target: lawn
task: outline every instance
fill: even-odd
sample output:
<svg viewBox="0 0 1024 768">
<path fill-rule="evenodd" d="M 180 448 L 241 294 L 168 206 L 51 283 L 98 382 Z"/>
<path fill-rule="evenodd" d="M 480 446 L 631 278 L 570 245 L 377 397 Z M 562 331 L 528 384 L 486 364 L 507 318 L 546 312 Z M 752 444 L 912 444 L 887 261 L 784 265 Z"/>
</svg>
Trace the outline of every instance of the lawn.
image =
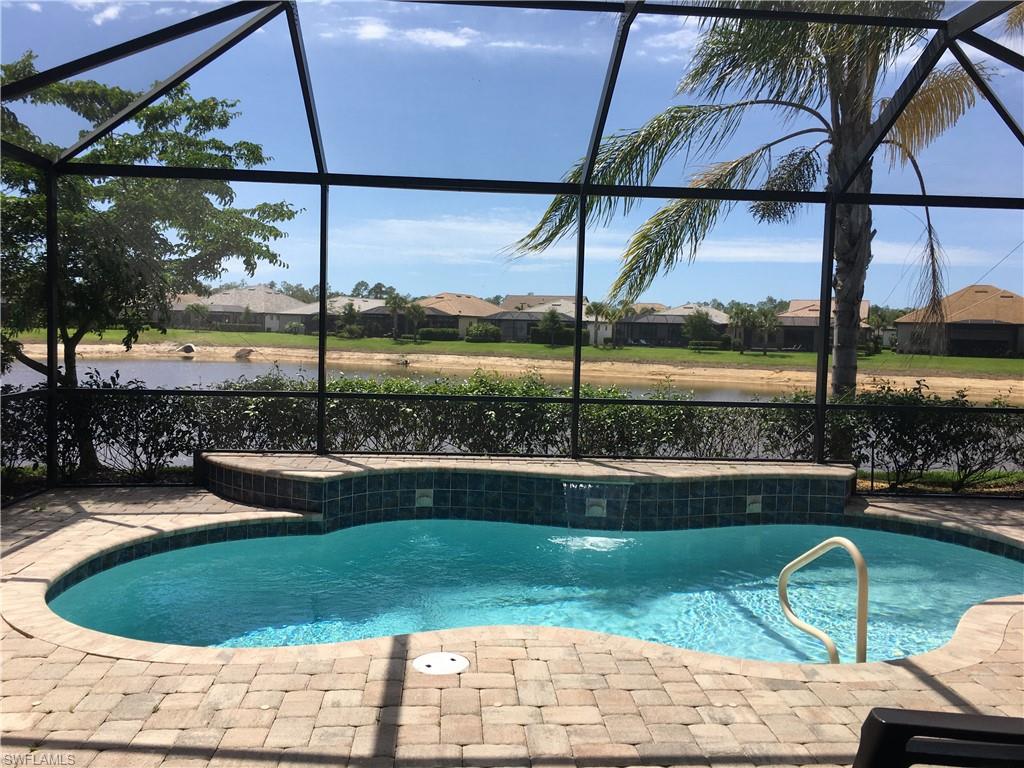
<svg viewBox="0 0 1024 768">
<path fill-rule="evenodd" d="M 809 352 L 759 352 L 709 351 L 697 352 L 690 349 L 637 347 L 614 349 L 584 347 L 583 360 L 676 364 L 694 366 L 813 370 L 816 356 Z M 545 359 L 572 359 L 572 347 L 510 342 L 470 343 L 463 341 L 395 341 L 385 338 L 343 339 L 328 337 L 328 350 L 379 353 L 495 356 Z M 898 375 L 939 374 L 1012 378 L 1024 375 L 1024 360 L 1002 358 L 904 355 L 884 350 L 879 354 L 860 358 L 859 369 L 861 373 Z M 170 328 L 165 334 L 149 330 L 141 335 L 138 343 L 192 343 L 198 346 L 265 347 L 316 349 L 317 337 L 279 333 L 244 333 L 225 331 L 200 331 Z M 83 343 L 119 343 L 120 333 L 111 330 L 102 338 L 89 335 Z M 34 330 L 18 337 L 24 342 L 45 343 L 44 330 Z"/>
</svg>

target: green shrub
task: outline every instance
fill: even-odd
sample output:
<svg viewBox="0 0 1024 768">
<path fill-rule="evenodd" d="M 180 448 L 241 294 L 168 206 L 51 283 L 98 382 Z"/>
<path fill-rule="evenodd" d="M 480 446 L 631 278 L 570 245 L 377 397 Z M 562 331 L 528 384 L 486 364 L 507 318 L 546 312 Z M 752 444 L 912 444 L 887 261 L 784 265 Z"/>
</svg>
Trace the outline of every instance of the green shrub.
<svg viewBox="0 0 1024 768">
<path fill-rule="evenodd" d="M 287 333 L 297 335 L 301 335 L 305 334 L 305 327 L 302 322 L 294 321 L 286 324 L 283 330 Z"/>
<path fill-rule="evenodd" d="M 530 343 L 554 345 L 573 345 L 575 342 L 575 330 L 570 327 L 563 327 L 557 330 L 549 330 L 538 327 L 534 327 L 530 329 Z M 582 337 L 582 341 L 583 345 L 588 345 L 589 341 L 588 334 L 584 333 Z"/>
<path fill-rule="evenodd" d="M 360 325 L 353 323 L 344 325 L 335 333 L 339 338 L 350 339 L 355 339 L 362 338 L 364 334 L 364 330 Z"/>
<path fill-rule="evenodd" d="M 467 342 L 501 342 L 501 332 L 500 328 L 490 323 L 482 322 L 476 322 L 468 326 L 465 338 Z"/>
<path fill-rule="evenodd" d="M 419 335 L 422 340 L 435 341 L 451 341 L 460 339 L 458 329 L 450 328 L 428 328 L 420 329 Z"/>
<path fill-rule="evenodd" d="M 207 449 L 313 451 L 316 437 L 316 381 L 273 371 L 263 375 L 223 382 L 215 388 L 247 394 L 229 397 L 129 395 L 142 383 L 85 372 L 78 396 L 59 400 L 58 459 L 61 475 L 78 479 L 157 481 L 187 462 L 193 451 Z M 510 378 L 478 372 L 466 379 L 441 378 L 425 383 L 405 377 L 355 378 L 340 376 L 328 380 L 326 439 L 330 451 L 514 454 L 566 454 L 570 447 L 571 404 L 531 399 L 568 397 L 567 389 L 548 384 L 536 373 Z M 955 410 L 973 405 L 962 392 L 951 398 L 940 398 L 919 386 L 905 391 L 889 387 L 858 394 L 853 404 L 870 407 L 830 411 L 828 425 L 833 457 L 838 444 L 857 467 L 873 466 L 893 489 L 941 473 L 955 493 L 972 487 L 999 473 L 1021 471 L 1024 460 L 1024 417 L 995 403 L 991 412 L 978 413 Z M 662 385 L 645 394 L 648 398 L 676 402 L 673 406 L 612 402 L 629 397 L 621 388 L 583 385 L 581 394 L 592 402 L 580 405 L 580 449 L 594 456 L 812 459 L 814 413 L 808 408 L 702 406 L 691 402 L 694 394 Z M 34 397 L 3 398 L 2 467 L 5 480 L 32 477 L 37 484 L 46 472 L 46 402 L 42 389 Z M 90 437 L 104 470 L 100 476 L 85 479 L 78 474 L 80 434 Z M 763 405 L 814 402 L 809 393 L 779 396 Z M 295 397 L 260 396 L 259 391 L 295 393 Z M 490 402 L 475 398 L 498 396 L 523 400 Z M 424 395 L 466 397 L 460 400 L 422 399 Z M 5 498 L 18 492 L 6 487 Z M 402 399 L 377 399 L 388 394 Z"/>
</svg>

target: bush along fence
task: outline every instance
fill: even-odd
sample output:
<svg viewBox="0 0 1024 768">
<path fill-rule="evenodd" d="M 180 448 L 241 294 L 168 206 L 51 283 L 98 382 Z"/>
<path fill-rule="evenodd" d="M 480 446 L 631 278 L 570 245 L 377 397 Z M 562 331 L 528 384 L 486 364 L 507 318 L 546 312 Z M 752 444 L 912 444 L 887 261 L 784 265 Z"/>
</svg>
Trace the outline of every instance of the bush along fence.
<svg viewBox="0 0 1024 768">
<path fill-rule="evenodd" d="M 58 476 L 65 482 L 190 482 L 192 457 L 199 450 L 314 451 L 316 447 L 316 381 L 276 373 L 223 382 L 212 391 L 172 390 L 158 394 L 139 383 L 89 372 L 79 388 L 61 395 L 58 410 Z M 341 376 L 327 381 L 326 448 L 331 452 L 568 455 L 572 404 L 567 390 L 549 385 L 538 374 L 509 378 L 479 372 L 468 378 L 418 382 L 408 378 L 357 379 Z M 830 405 L 828 421 L 832 460 L 855 464 L 876 488 L 968 492 L 998 482 L 1012 493 L 1024 490 L 1024 411 L 998 402 L 979 408 L 962 394 L 942 399 L 919 387 L 905 391 L 888 388 L 858 394 L 852 402 Z M 691 392 L 657 387 L 639 402 L 618 388 L 585 386 L 581 390 L 580 447 L 583 456 L 719 459 L 811 460 L 814 415 L 812 395 L 803 393 L 748 403 L 694 403 Z M 46 478 L 46 396 L 38 388 L 21 391 L 6 388 L 3 399 L 2 465 L 4 498 L 21 495 Z"/>
</svg>

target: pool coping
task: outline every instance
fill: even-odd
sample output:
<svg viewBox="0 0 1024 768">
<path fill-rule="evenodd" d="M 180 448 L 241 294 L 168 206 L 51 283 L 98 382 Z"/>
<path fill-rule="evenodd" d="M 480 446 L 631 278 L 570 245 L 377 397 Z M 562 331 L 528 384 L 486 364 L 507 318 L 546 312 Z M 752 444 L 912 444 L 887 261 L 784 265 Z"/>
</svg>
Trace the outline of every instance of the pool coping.
<svg viewBox="0 0 1024 768">
<path fill-rule="evenodd" d="M 202 663 L 263 663 L 360 656 L 378 652 L 393 640 L 385 637 L 329 644 L 259 648 L 213 648 L 167 644 L 124 638 L 77 626 L 56 615 L 46 602 L 48 589 L 61 577 L 100 553 L 118 550 L 149 538 L 254 523 L 282 523 L 315 520 L 314 514 L 285 510 L 269 510 L 235 504 L 229 514 L 218 514 L 215 521 L 200 524 L 168 522 L 158 529 L 116 525 L 102 546 L 83 544 L 64 546 L 19 571 L 5 574 L 3 617 L 13 627 L 26 635 L 99 656 L 157 662 Z M 772 662 L 722 656 L 625 637 L 570 628 L 515 625 L 471 627 L 416 633 L 405 636 L 413 647 L 432 648 L 488 638 L 528 639 L 587 644 L 597 640 L 648 657 L 669 658 L 718 673 L 808 681 L 842 682 L 869 679 L 880 673 L 891 679 L 894 674 L 937 674 L 976 664 L 995 653 L 1013 616 L 1019 611 L 1020 596 L 1006 596 L 974 606 L 964 614 L 949 642 L 933 651 L 899 660 L 837 665 Z M 1021 547 L 1024 537 L 1001 533 L 963 522 L 924 520 L 919 516 L 891 510 L 873 514 L 855 501 L 843 514 L 844 519 L 877 517 L 936 528 L 953 527 L 987 539 L 1004 539 L 1015 547 Z M 45 540 L 29 543 L 30 547 L 45 546 Z"/>
</svg>

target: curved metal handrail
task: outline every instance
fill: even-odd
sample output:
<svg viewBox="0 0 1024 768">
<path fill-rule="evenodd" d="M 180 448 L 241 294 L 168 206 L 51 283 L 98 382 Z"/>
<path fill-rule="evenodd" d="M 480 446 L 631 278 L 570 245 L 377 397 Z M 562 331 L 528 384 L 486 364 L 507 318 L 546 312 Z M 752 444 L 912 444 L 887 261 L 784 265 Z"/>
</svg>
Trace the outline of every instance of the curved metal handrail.
<svg viewBox="0 0 1024 768">
<path fill-rule="evenodd" d="M 788 580 L 794 572 L 835 548 L 843 547 L 851 557 L 855 566 L 857 575 L 857 600 L 856 661 L 860 663 L 866 662 L 867 635 L 868 585 L 867 565 L 861 553 L 855 544 L 845 537 L 831 537 L 812 548 L 789 563 L 781 570 L 778 581 L 778 595 L 784 615 L 794 626 L 816 638 L 824 644 L 829 655 L 830 663 L 839 664 L 840 660 L 835 644 L 825 632 L 797 617 L 791 608 L 788 597 Z"/>
</svg>

